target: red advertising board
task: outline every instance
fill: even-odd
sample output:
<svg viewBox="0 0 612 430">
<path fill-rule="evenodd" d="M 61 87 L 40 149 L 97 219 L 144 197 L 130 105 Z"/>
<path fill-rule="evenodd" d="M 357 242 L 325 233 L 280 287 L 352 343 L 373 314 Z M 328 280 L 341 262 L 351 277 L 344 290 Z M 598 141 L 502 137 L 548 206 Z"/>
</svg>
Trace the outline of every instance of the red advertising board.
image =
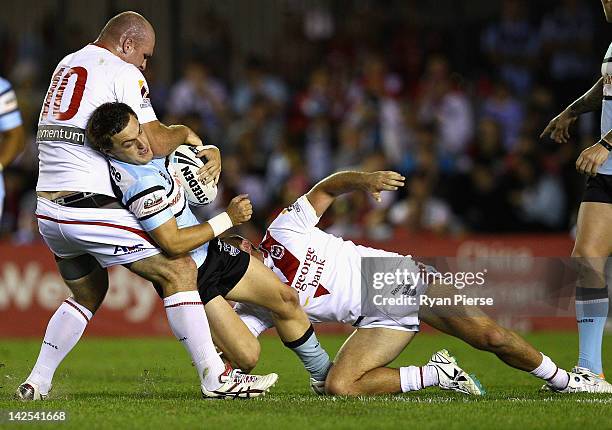
<svg viewBox="0 0 612 430">
<path fill-rule="evenodd" d="M 50 251 L 42 244 L 19 246 L 3 243 L 0 246 L 0 337 L 41 337 L 49 318 L 69 293 L 57 271 Z M 404 231 L 398 231 L 391 240 L 383 242 L 357 241 L 361 244 L 416 256 L 458 256 L 463 257 L 484 256 L 504 258 L 513 258 L 519 256 L 569 256 L 573 244 L 570 236 L 560 235 L 470 236 L 459 238 L 452 238 L 429 235 L 412 235 Z M 122 267 L 110 268 L 110 288 L 104 303 L 87 328 L 88 335 L 112 336 L 150 336 L 170 334 L 161 301 L 150 284 Z M 527 320 L 508 320 L 503 323 L 525 330 L 550 329 L 572 329 L 576 326 L 573 318 L 531 318 Z M 338 326 L 321 327 L 321 331 L 338 330 Z"/>
</svg>

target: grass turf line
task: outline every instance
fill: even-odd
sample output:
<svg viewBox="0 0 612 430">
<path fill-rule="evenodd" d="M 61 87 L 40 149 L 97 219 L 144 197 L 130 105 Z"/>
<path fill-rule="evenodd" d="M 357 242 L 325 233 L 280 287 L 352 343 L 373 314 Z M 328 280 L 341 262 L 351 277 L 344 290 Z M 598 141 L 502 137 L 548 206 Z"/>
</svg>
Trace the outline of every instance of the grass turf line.
<svg viewBox="0 0 612 430">
<path fill-rule="evenodd" d="M 487 397 L 477 398 L 431 388 L 417 393 L 367 398 L 322 398 L 310 394 L 307 375 L 291 352 L 275 337 L 262 337 L 262 357 L 256 373 L 278 372 L 280 380 L 267 397 L 245 401 L 201 400 L 196 374 L 182 346 L 172 339 L 83 339 L 67 358 L 55 375 L 55 386 L 48 402 L 24 403 L 13 400 L 14 389 L 26 377 L 36 358 L 40 344 L 38 340 L 2 340 L 0 347 L 0 418 L 6 426 L 7 411 L 66 410 L 69 417 L 61 428 L 154 428 L 171 425 L 177 428 L 289 428 L 293 429 L 396 428 L 501 429 L 595 428 L 599 430 L 612 427 L 612 395 L 581 395 L 565 396 L 539 392 L 540 382 L 529 375 L 509 368 L 492 355 L 474 350 L 456 339 L 440 335 L 420 335 L 403 353 L 393 365 L 424 364 L 437 349 L 448 348 L 465 370 L 476 374 L 488 391 Z M 577 335 L 562 333 L 542 333 L 527 338 L 567 370 L 574 365 L 577 348 Z M 344 336 L 320 336 L 321 341 L 330 353 L 335 353 L 344 340 Z M 612 336 L 606 335 L 604 352 L 612 350 Z M 603 366 L 612 373 L 612 359 L 609 355 Z"/>
</svg>

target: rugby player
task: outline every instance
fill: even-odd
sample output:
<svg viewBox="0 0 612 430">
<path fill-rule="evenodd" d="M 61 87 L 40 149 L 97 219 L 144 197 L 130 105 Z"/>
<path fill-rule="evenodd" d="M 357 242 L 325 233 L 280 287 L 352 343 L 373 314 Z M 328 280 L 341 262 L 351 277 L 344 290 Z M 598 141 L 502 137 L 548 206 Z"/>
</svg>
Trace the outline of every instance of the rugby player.
<svg viewBox="0 0 612 430">
<path fill-rule="evenodd" d="M 258 249 L 242 238 L 224 238 L 229 242 L 258 257 L 282 280 L 299 293 L 301 304 L 313 322 L 339 322 L 352 325 L 357 328 L 341 348 L 325 381 L 312 381 L 313 390 L 332 394 L 353 395 L 406 392 L 437 384 L 445 375 L 437 368 L 408 366 L 397 369 L 387 367 L 411 341 L 419 328 L 419 319 L 443 332 L 459 338 L 476 348 L 494 353 L 506 364 L 529 373 L 544 380 L 551 389 L 558 392 L 612 392 L 611 387 L 589 377 L 559 369 L 550 358 L 539 352 L 517 334 L 498 325 L 477 307 L 460 305 L 449 308 L 442 306 L 405 306 L 402 316 L 386 317 L 362 315 L 361 281 L 364 257 L 394 258 L 403 261 L 404 267 L 413 272 L 420 271 L 423 266 L 410 257 L 387 251 L 360 246 L 327 233 L 317 227 L 320 218 L 337 197 L 345 193 L 361 190 L 369 193 L 378 199 L 382 191 L 394 190 L 403 185 L 404 178 L 396 172 L 340 172 L 323 179 L 306 194 L 280 213 L 269 226 Z M 251 305 L 238 304 L 235 310 L 256 337 L 271 325 L 266 312 Z M 434 281 L 426 294 L 431 298 L 450 296 L 455 288 Z M 424 278 L 416 276 L 420 283 L 414 286 L 419 294 L 425 292 Z M 227 356 L 236 356 L 241 345 L 236 343 L 229 346 L 235 349 L 227 352 Z"/>
<path fill-rule="evenodd" d="M 594 111 L 601 108 L 600 140 L 582 151 L 576 162 L 576 167 L 579 172 L 588 176 L 586 186 L 578 212 L 576 238 L 572 254 L 573 260 L 577 268 L 578 279 L 575 304 L 579 336 L 579 352 L 577 365 L 572 371 L 603 380 L 602 349 L 603 334 L 609 310 L 609 290 L 606 284 L 605 267 L 612 250 L 612 158 L 610 154 L 612 147 L 612 44 L 610 44 L 602 63 L 601 76 L 590 89 L 549 122 L 540 137 L 548 135 L 558 143 L 566 143 L 569 138 L 569 128 L 581 114 Z M 607 22 L 612 22 L 612 0 L 601 0 Z"/>
<path fill-rule="evenodd" d="M 235 315 L 224 299 L 263 306 L 270 311 L 278 332 L 285 345 L 295 352 L 313 378 L 325 379 L 331 363 L 328 355 L 318 342 L 311 323 L 299 304 L 298 295 L 287 287 L 261 262 L 236 248 L 215 238 L 233 226 L 249 220 L 252 214 L 251 204 L 246 195 L 237 196 L 229 204 L 227 211 L 200 225 L 188 206 L 185 193 L 168 158 L 153 159 L 149 141 L 132 109 L 124 103 L 105 103 L 94 111 L 89 121 L 87 130 L 91 145 L 108 157 L 113 189 L 121 203 L 137 217 L 142 227 L 169 256 L 177 256 L 190 252 L 198 268 L 197 283 L 201 299 L 206 307 L 212 300 L 226 306 L 225 312 L 218 312 L 208 316 L 217 343 L 223 344 L 226 337 L 240 343 L 244 342 L 230 327 L 223 327 L 223 314 Z M 213 392 L 203 389 L 203 395 L 214 396 Z M 248 332 L 246 340 L 253 339 Z"/>
<path fill-rule="evenodd" d="M 4 185 L 2 173 L 4 167 L 8 166 L 23 149 L 25 144 L 25 134 L 21 116 L 18 106 L 16 96 L 10 83 L 6 80 L 0 77 L 0 222 L 2 218 L 4 195 Z"/>
<path fill-rule="evenodd" d="M 90 320 L 102 302 L 108 289 L 107 267 L 120 264 L 151 281 L 162 290 L 167 318 L 172 331 L 189 353 L 197 371 L 202 390 L 232 397 L 248 389 L 253 389 L 252 396 L 262 393 L 277 380 L 274 374 L 264 377 L 249 375 L 227 368 L 215 352 L 205 312 L 197 292 L 195 262 L 189 255 L 167 258 L 141 227 L 137 219 L 118 202 L 112 190 L 106 158 L 88 145 L 85 129 L 88 119 L 96 107 L 106 102 L 122 101 L 132 107 L 142 125 L 142 132 L 151 144 L 150 151 L 157 156 L 165 156 L 181 144 L 201 145 L 201 139 L 187 127 L 182 125 L 166 126 L 158 121 L 150 102 L 147 83 L 142 73 L 154 51 L 155 33 L 150 23 L 136 12 L 123 12 L 110 19 L 101 31 L 96 41 L 63 58 L 55 69 L 40 114 L 37 136 L 39 160 L 38 196 L 36 214 L 41 235 L 55 258 L 60 273 L 73 295 L 63 302 L 49 321 L 37 361 L 26 381 L 17 388 L 17 397 L 23 400 L 43 400 L 51 389 L 53 375 L 61 362 L 78 341 Z M 201 172 L 206 180 L 216 180 L 220 172 L 220 155 L 218 149 L 210 148 L 201 152 L 208 160 Z"/>
</svg>

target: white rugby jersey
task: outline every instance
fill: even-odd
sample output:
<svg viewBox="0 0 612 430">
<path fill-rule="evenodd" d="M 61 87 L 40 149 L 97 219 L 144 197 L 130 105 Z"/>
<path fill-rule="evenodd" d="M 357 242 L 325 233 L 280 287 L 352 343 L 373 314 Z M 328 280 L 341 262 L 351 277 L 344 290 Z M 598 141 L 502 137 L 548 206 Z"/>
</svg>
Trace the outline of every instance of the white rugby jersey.
<svg viewBox="0 0 612 430">
<path fill-rule="evenodd" d="M 39 176 L 36 191 L 75 191 L 92 192 L 113 196 L 106 159 L 98 152 L 87 145 L 85 129 L 89 117 L 97 107 L 106 102 L 123 102 L 130 106 L 137 115 L 141 124 L 157 120 L 150 102 L 146 80 L 138 68 L 124 61 L 106 49 L 90 44 L 62 59 L 55 70 L 40 113 L 37 136 L 39 152 Z"/>
<path fill-rule="evenodd" d="M 306 196 L 302 196 L 292 205 L 282 211 L 270 225 L 260 246 L 264 254 L 264 263 L 273 270 L 276 275 L 298 292 L 301 303 L 312 322 L 339 322 L 353 324 L 361 317 L 361 258 L 365 256 L 401 256 L 397 254 L 361 246 L 328 233 L 316 227 L 319 220 L 314 209 Z"/>
<path fill-rule="evenodd" d="M 612 43 L 611 43 L 606 53 L 602 63 L 601 71 L 603 79 L 603 95 L 601 121 L 601 138 L 612 129 Z M 598 168 L 598 173 L 608 175 L 612 175 L 612 152 L 608 157 L 608 159 Z"/>
<path fill-rule="evenodd" d="M 186 199 L 184 190 L 180 184 L 172 167 L 167 159 L 154 159 L 146 165 L 134 165 L 110 158 L 105 168 L 110 170 L 110 175 L 114 194 L 125 208 L 132 212 L 146 231 L 152 231 L 175 216 L 179 229 L 199 224 L 198 220 L 191 211 Z M 202 265 L 207 255 L 208 243 L 190 252 L 198 268 Z"/>
</svg>

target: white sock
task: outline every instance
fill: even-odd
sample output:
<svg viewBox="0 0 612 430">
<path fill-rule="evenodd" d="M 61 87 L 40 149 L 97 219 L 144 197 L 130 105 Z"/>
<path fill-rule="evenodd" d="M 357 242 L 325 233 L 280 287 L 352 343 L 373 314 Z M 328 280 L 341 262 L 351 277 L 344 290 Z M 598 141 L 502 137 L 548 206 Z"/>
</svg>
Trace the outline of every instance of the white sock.
<svg viewBox="0 0 612 430">
<path fill-rule="evenodd" d="M 222 384 L 218 378 L 225 370 L 225 366 L 218 354 L 213 343 L 208 322 L 198 291 L 188 291 L 173 294 L 163 300 L 169 324 L 175 337 L 185 346 L 197 370 L 202 385 L 208 390 L 218 389 Z"/>
<path fill-rule="evenodd" d="M 438 385 L 439 381 L 437 372 L 434 366 L 426 365 L 421 367 L 412 366 L 404 367 L 400 367 L 400 381 L 402 392 L 416 391 L 431 386 Z"/>
<path fill-rule="evenodd" d="M 53 375 L 57 368 L 65 357 L 77 343 L 82 335 L 89 321 L 92 317 L 92 313 L 86 308 L 75 301 L 71 298 L 67 298 L 60 306 L 53 315 L 49 321 L 37 361 L 28 378 L 27 381 L 38 384 L 41 394 L 47 394 L 51 386 Z"/>
<path fill-rule="evenodd" d="M 560 390 L 566 388 L 569 382 L 569 374 L 565 370 L 558 367 L 549 357 L 542 353 L 541 352 L 543 358 L 542 363 L 535 369 L 530 372 L 533 375 L 546 381 L 554 388 Z"/>
</svg>

